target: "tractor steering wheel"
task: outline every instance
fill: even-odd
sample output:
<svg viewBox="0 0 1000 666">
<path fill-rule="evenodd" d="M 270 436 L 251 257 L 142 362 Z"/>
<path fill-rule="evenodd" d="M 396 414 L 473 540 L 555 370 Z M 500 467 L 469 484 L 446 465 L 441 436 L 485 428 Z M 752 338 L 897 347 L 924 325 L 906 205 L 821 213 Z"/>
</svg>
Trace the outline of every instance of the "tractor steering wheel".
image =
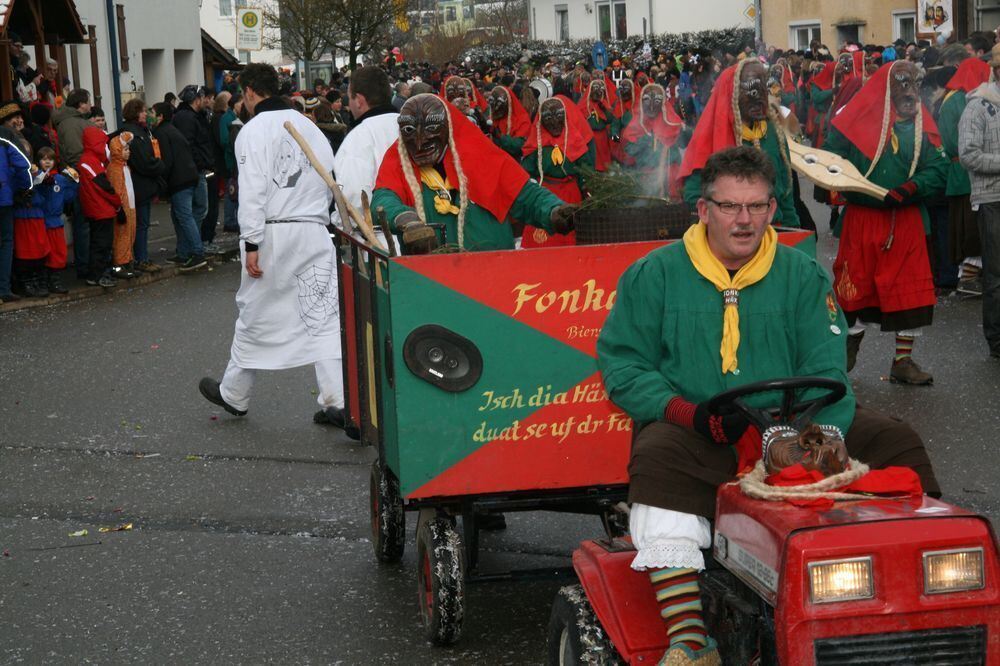
<svg viewBox="0 0 1000 666">
<path fill-rule="evenodd" d="M 797 430 L 801 431 L 821 409 L 838 401 L 846 395 L 847 388 L 844 384 L 836 380 L 820 377 L 792 377 L 752 383 L 730 389 L 717 394 L 708 401 L 707 410 L 712 416 L 726 416 L 737 412 L 741 413 L 762 432 L 769 427 L 776 425 L 787 425 Z M 752 394 L 783 391 L 782 401 L 780 407 L 758 408 L 748 405 L 743 398 Z M 797 391 L 813 388 L 822 389 L 828 391 L 819 397 L 795 403 Z"/>
</svg>

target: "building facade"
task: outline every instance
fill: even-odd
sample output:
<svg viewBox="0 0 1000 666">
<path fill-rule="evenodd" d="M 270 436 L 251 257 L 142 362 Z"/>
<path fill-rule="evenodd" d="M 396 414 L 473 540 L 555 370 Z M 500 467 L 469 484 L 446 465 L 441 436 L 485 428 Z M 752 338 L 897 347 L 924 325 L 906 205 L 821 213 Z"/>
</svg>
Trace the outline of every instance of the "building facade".
<svg viewBox="0 0 1000 666">
<path fill-rule="evenodd" d="M 918 35 L 917 0 L 840 0 L 833 2 L 826 0 L 761 0 L 762 34 L 765 42 L 778 48 L 807 49 L 811 40 L 818 40 L 832 50 L 837 50 L 848 40 L 871 44 L 886 45 L 898 39 L 911 42 L 926 35 Z M 964 38 L 970 31 L 980 29 L 993 30 L 1000 21 L 1000 0 L 951 0 L 954 31 L 958 38 Z"/>
<path fill-rule="evenodd" d="M 252 2 L 248 0 L 201 0 L 200 25 L 212 38 L 241 62 L 257 62 L 270 64 L 276 66 L 285 62 L 280 48 L 280 42 L 275 35 L 275 45 L 266 45 L 262 51 L 236 51 L 236 30 L 237 10 L 241 7 L 261 8 L 265 5 L 277 11 L 277 4 L 268 0 Z M 265 32 L 265 38 L 269 33 Z"/>
<path fill-rule="evenodd" d="M 753 21 L 747 14 L 748 0 L 713 0 L 709 2 L 694 3 L 677 0 L 528 0 L 530 36 L 535 39 L 550 41 L 566 41 L 572 39 L 598 39 L 604 41 L 657 34 L 688 32 L 737 26 L 753 28 Z"/>
<path fill-rule="evenodd" d="M 149 103 L 160 101 L 167 92 L 176 92 L 188 83 L 205 84 L 198 0 L 177 0 L 167 3 L 160 0 L 117 0 L 111 4 L 104 0 L 76 0 L 72 5 L 87 40 L 76 43 L 47 44 L 48 54 L 37 53 L 31 33 L 15 35 L 24 43 L 24 51 L 31 57 L 30 66 L 39 70 L 47 57 L 57 60 L 62 74 L 73 88 L 85 88 L 91 92 L 94 104 L 105 111 L 109 127 L 115 130 L 123 103 L 134 97 L 141 97 Z M 28 9 L 10 4 L 14 12 Z"/>
</svg>

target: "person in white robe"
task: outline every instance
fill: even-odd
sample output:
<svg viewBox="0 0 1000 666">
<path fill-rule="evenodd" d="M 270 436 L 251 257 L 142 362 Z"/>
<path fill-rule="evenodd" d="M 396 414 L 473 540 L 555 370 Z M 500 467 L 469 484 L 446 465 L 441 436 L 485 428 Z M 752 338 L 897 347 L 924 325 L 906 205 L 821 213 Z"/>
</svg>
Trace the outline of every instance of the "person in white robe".
<svg viewBox="0 0 1000 666">
<path fill-rule="evenodd" d="M 236 139 L 235 154 L 239 167 L 239 198 L 238 217 L 243 268 L 240 287 L 236 295 L 238 313 L 229 362 L 221 382 L 205 377 L 198 386 L 204 398 L 239 417 L 247 413 L 255 377 L 259 370 L 278 370 L 313 364 L 317 375 L 319 411 L 313 421 L 344 425 L 343 410 L 344 400 L 336 257 L 327 227 L 330 222 L 331 191 L 283 124 L 290 121 L 311 147 L 324 169 L 333 170 L 334 155 L 322 132 L 303 115 L 288 107 L 278 95 L 278 78 L 273 66 L 253 63 L 239 76 L 245 103 L 253 115 Z"/>
</svg>

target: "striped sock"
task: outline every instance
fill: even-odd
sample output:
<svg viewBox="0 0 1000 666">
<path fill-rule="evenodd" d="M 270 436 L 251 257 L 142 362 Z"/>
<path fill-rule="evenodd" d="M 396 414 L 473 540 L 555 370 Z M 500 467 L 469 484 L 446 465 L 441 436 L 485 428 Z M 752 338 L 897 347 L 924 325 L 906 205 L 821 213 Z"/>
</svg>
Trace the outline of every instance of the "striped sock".
<svg viewBox="0 0 1000 666">
<path fill-rule="evenodd" d="M 690 568 L 662 568 L 649 571 L 649 575 L 660 609 L 661 616 L 666 626 L 670 644 L 684 643 L 694 651 L 707 646 L 707 632 L 702 616 L 702 608 L 697 570 Z"/>
<path fill-rule="evenodd" d="M 914 343 L 914 337 L 896 335 L 896 344 L 894 360 L 897 362 L 911 356 Z"/>
<path fill-rule="evenodd" d="M 980 267 L 970 263 L 963 263 L 961 266 L 961 271 L 960 280 L 973 280 L 980 276 Z"/>
</svg>

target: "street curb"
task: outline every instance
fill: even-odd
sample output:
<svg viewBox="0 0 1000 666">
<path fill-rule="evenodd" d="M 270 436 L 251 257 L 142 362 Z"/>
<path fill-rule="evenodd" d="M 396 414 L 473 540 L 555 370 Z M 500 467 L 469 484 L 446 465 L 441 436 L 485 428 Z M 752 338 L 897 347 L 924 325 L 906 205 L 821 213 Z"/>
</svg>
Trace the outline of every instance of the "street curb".
<svg viewBox="0 0 1000 666">
<path fill-rule="evenodd" d="M 103 295 L 111 295 L 120 291 L 126 291 L 136 287 L 143 286 L 174 277 L 182 274 L 175 265 L 168 263 L 161 266 L 161 270 L 156 273 L 143 273 L 139 277 L 128 280 L 118 280 L 117 286 L 107 289 L 97 286 L 87 286 L 74 289 L 66 294 L 57 294 L 42 298 L 23 298 L 19 301 L 7 303 L 0 303 L 0 315 L 10 312 L 67 303 Z M 223 261 L 227 261 L 240 253 L 238 245 L 233 248 L 228 248 L 219 254 L 208 257 L 209 265 Z M 205 269 L 199 269 L 191 273 L 198 273 Z"/>
</svg>

